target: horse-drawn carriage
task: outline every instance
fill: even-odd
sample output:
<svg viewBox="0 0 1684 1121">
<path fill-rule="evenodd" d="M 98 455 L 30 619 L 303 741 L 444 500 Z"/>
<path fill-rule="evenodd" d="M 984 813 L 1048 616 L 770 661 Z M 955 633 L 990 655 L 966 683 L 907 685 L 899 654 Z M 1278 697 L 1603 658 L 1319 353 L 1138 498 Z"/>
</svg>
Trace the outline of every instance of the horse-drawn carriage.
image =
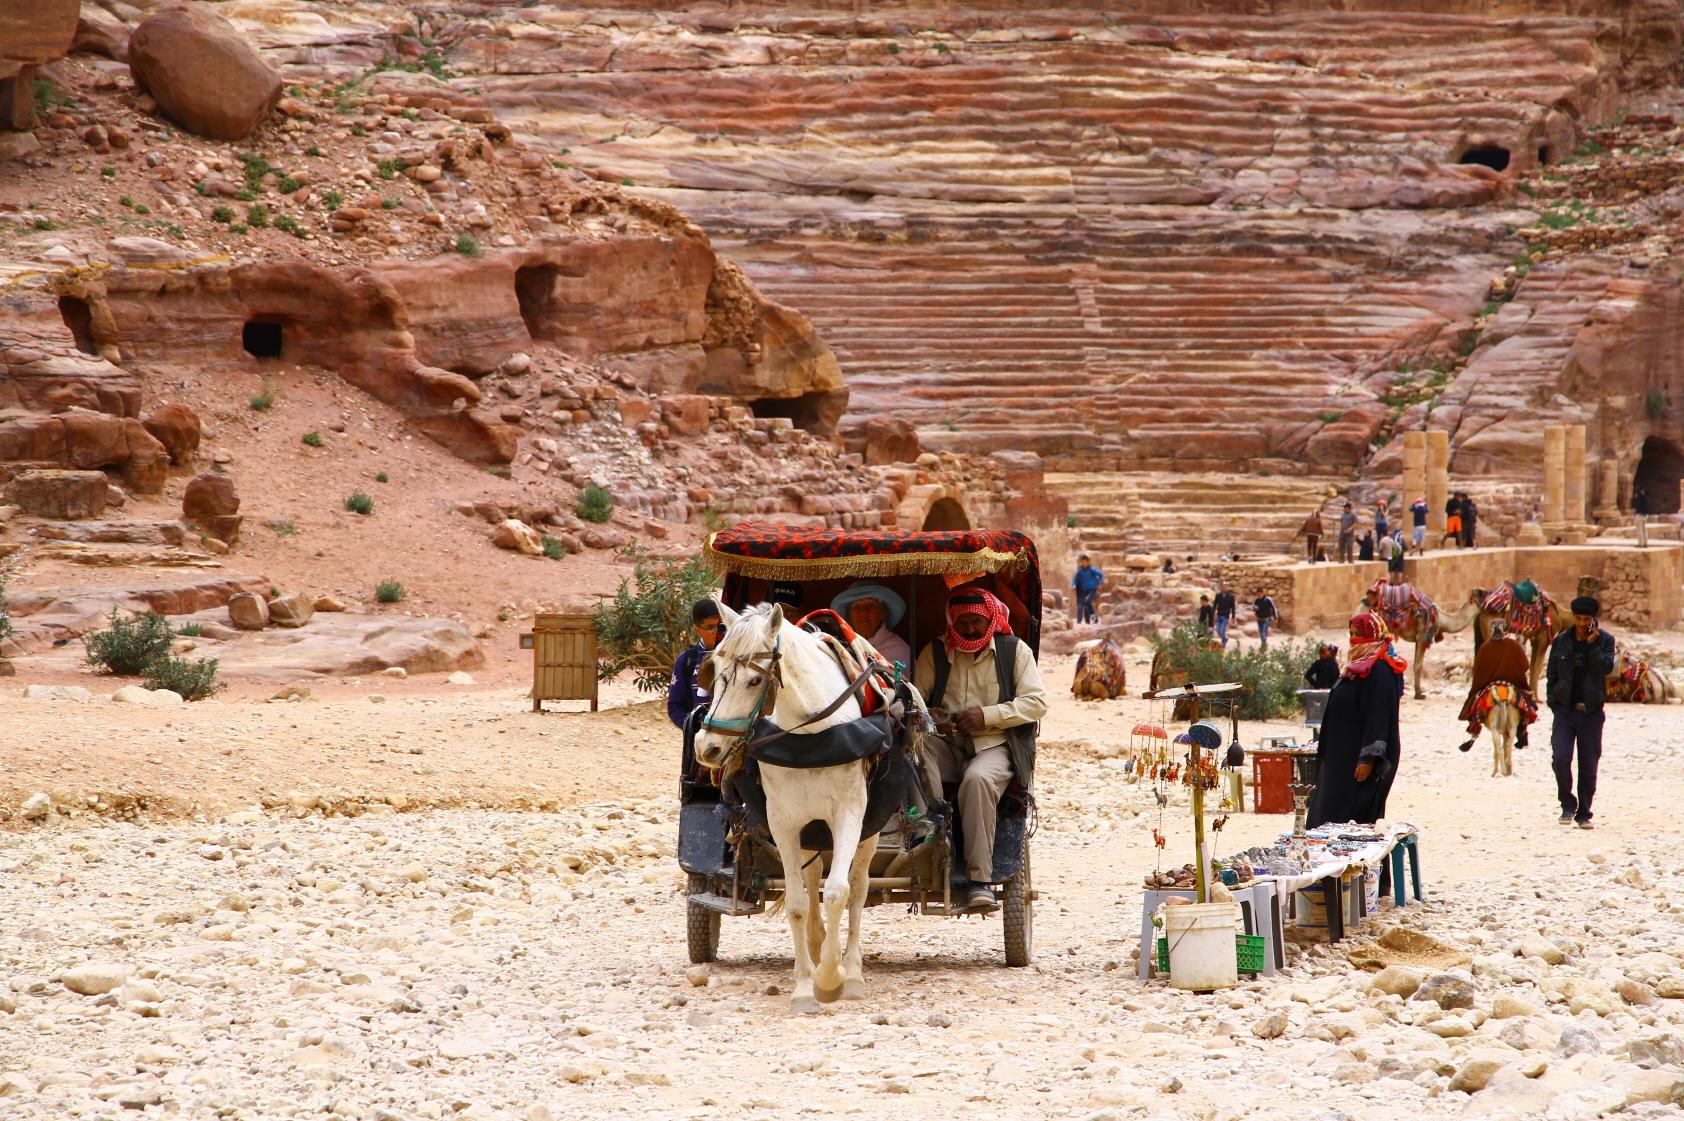
<svg viewBox="0 0 1684 1121">
<path fill-rule="evenodd" d="M 907 607 L 897 631 L 915 652 L 944 633 L 944 606 L 952 588 L 986 588 L 1007 605 L 1012 632 L 1033 651 L 1038 651 L 1042 592 L 1035 544 L 1021 533 L 1002 531 L 919 532 L 806 530 L 746 524 L 711 535 L 704 556 L 724 578 L 721 602 L 729 620 L 745 609 L 744 624 L 766 618 L 746 612 L 748 605 L 774 603 L 783 628 L 822 608 L 852 582 L 865 577 L 896 592 Z M 715 734 L 728 725 L 699 707 L 686 724 L 680 790 L 679 863 L 688 875 L 687 932 L 690 961 L 700 963 L 716 960 L 722 916 L 757 914 L 788 900 L 788 866 L 764 825 L 764 801 L 754 814 L 754 791 L 698 761 L 697 737 L 704 723 Z M 900 798 L 870 855 L 864 906 L 899 904 L 923 915 L 963 915 L 966 877 L 956 799 L 952 789 L 925 792 L 924 805 Z M 1000 888 L 1007 965 L 1026 966 L 1032 958 L 1033 906 L 1029 853 L 1034 799 L 1015 778 L 1000 798 L 992 862 L 992 882 Z M 813 888 L 831 866 L 830 833 L 824 822 L 813 820 L 801 828 L 800 849 L 821 865 L 801 871 Z M 762 660 L 749 667 L 770 677 L 780 657 L 787 669 L 794 645 L 807 639 L 786 629 Z M 897 752 L 925 719 L 919 699 L 899 714 L 908 726 L 894 731 Z M 904 686 L 912 666 L 877 671 L 884 684 L 913 702 Z M 878 776 L 893 764 L 910 774 L 908 759 L 887 753 L 867 771 Z M 756 724 L 766 734 L 759 701 L 738 745 L 744 746 Z M 853 873 L 863 878 L 863 864 L 854 863 Z"/>
</svg>

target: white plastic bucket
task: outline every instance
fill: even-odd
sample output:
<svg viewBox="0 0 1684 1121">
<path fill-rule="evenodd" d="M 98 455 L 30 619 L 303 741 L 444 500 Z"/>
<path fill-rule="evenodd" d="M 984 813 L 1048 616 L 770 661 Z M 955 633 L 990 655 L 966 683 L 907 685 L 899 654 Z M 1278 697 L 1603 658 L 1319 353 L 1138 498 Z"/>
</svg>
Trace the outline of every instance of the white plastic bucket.
<svg viewBox="0 0 1684 1121">
<path fill-rule="evenodd" d="M 1235 934 L 1241 915 L 1240 905 L 1230 902 L 1169 907 L 1165 909 L 1165 932 L 1170 962 L 1170 985 L 1186 990 L 1205 991 L 1237 986 L 1238 982 Z"/>
</svg>

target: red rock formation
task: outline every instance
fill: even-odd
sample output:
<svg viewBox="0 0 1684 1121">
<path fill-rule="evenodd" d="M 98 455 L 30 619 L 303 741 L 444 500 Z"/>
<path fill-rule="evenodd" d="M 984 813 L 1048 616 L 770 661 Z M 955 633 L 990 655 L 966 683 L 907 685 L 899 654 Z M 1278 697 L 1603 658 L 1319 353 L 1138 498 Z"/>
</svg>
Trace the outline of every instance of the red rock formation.
<svg viewBox="0 0 1684 1121">
<path fill-rule="evenodd" d="M 133 30 L 128 46 L 130 68 L 138 87 L 152 96 L 162 112 L 178 125 L 201 136 L 223 140 L 240 140 L 252 132 L 276 104 L 282 93 L 282 80 L 227 20 L 205 9 L 170 8 L 146 18 Z"/>
<path fill-rule="evenodd" d="M 29 0 L 23 3 L 10 3 L 0 6 L 0 129 L 29 129 L 35 126 L 35 106 L 33 86 L 36 67 L 61 57 L 68 51 L 76 30 L 80 0 Z"/>
<path fill-rule="evenodd" d="M 142 419 L 143 428 L 164 446 L 173 465 L 180 465 L 190 461 L 198 449 L 201 438 L 201 424 L 196 413 L 186 405 L 171 403 L 155 408 Z"/>
</svg>

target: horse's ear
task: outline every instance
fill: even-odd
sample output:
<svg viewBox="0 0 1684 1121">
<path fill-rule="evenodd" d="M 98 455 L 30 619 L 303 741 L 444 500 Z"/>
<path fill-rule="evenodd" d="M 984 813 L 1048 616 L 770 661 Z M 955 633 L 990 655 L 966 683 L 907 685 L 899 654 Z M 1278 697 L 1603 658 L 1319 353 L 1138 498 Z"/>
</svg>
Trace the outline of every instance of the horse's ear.
<svg viewBox="0 0 1684 1121">
<path fill-rule="evenodd" d="M 780 630 L 785 621 L 783 604 L 774 604 L 768 617 L 769 623 L 769 629 L 775 631 Z"/>
<path fill-rule="evenodd" d="M 728 627 L 735 626 L 740 620 L 740 614 L 722 601 L 715 600 L 719 609 L 721 621 Z"/>
</svg>

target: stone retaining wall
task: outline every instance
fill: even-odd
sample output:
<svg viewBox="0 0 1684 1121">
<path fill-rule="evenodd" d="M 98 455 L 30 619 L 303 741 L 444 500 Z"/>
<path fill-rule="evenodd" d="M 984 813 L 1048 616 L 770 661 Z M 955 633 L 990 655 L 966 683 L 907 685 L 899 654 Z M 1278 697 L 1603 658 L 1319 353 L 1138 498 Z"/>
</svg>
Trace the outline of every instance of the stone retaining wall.
<svg viewBox="0 0 1684 1121">
<path fill-rule="evenodd" d="M 1575 594 L 1581 576 L 1601 580 L 1604 615 L 1610 622 L 1639 630 L 1667 629 L 1684 623 L 1684 546 L 1670 545 L 1641 549 L 1611 545 L 1579 546 L 1509 547 L 1433 553 L 1406 561 L 1405 579 L 1420 588 L 1447 612 L 1455 610 L 1473 588 L 1490 588 L 1505 580 L 1532 579 L 1551 596 L 1566 602 Z M 1309 564 L 1264 561 L 1227 563 L 1220 569 L 1242 606 L 1241 617 L 1249 618 L 1249 602 L 1264 591 L 1273 596 L 1284 618 L 1280 628 L 1291 633 L 1343 625 L 1372 581 L 1385 577 L 1384 562 Z"/>
</svg>

